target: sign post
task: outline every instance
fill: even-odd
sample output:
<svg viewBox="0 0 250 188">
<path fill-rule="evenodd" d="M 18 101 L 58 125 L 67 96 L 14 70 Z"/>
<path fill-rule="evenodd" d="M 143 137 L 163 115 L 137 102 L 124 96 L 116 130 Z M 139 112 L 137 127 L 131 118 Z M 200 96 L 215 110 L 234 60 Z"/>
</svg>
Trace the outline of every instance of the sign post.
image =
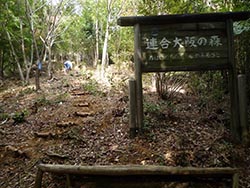
<svg viewBox="0 0 250 188">
<path fill-rule="evenodd" d="M 142 57 L 141 50 L 141 43 L 140 36 L 141 32 L 139 23 L 134 26 L 134 41 L 135 39 L 134 46 L 134 52 L 135 70 L 136 88 L 136 94 L 137 108 L 136 112 L 137 116 L 137 127 L 139 132 L 142 130 L 143 126 L 143 100 L 142 81 L 142 66 L 141 61 Z"/>
<path fill-rule="evenodd" d="M 239 119 L 239 103 L 237 79 L 234 57 L 233 46 L 233 21 L 246 20 L 250 18 L 250 12 L 230 12 L 226 13 L 191 14 L 151 16 L 124 17 L 118 18 L 118 25 L 123 26 L 134 26 L 134 49 L 135 69 L 136 91 L 136 126 L 140 132 L 143 127 L 143 103 L 142 80 L 142 73 L 153 72 L 182 71 L 226 70 L 228 70 L 229 76 L 229 86 L 231 102 L 231 130 L 233 135 L 237 140 L 241 140 L 241 129 Z"/>
</svg>

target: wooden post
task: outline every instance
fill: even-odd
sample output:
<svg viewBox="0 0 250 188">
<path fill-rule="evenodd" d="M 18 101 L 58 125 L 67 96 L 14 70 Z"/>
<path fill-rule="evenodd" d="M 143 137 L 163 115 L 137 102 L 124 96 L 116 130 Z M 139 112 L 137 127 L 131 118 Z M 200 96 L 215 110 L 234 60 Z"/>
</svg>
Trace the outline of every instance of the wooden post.
<svg viewBox="0 0 250 188">
<path fill-rule="evenodd" d="M 238 75 L 238 88 L 239 102 L 240 116 L 241 134 L 243 143 L 247 143 L 248 141 L 248 130 L 247 119 L 248 121 L 247 114 L 247 106 L 246 83 L 246 76 L 241 74 L 242 75 Z"/>
<path fill-rule="evenodd" d="M 68 174 L 66 174 L 66 180 L 67 188 L 72 188 L 71 184 L 70 175 Z"/>
<path fill-rule="evenodd" d="M 142 79 L 141 60 L 141 48 L 140 29 L 140 25 L 138 24 L 137 23 L 134 27 L 134 53 L 135 69 L 136 87 L 136 91 L 137 109 L 137 123 L 138 131 L 141 132 L 143 127 L 143 100 L 142 83 Z"/>
<path fill-rule="evenodd" d="M 42 183 L 43 171 L 38 168 L 36 176 L 34 188 L 41 188 L 42 187 Z"/>
<path fill-rule="evenodd" d="M 239 117 L 238 92 L 236 69 L 234 58 L 233 35 L 233 24 L 232 20 L 227 20 L 226 25 L 227 23 L 227 27 L 228 46 L 228 58 L 230 67 L 229 70 L 229 88 L 230 92 L 231 108 L 231 130 L 234 138 L 239 141 L 241 140 L 240 127 Z"/>
<path fill-rule="evenodd" d="M 233 183 L 232 188 L 238 188 L 239 186 L 239 175 L 240 174 L 236 173 L 234 174 L 232 180 L 233 178 Z"/>
<path fill-rule="evenodd" d="M 134 138 L 136 134 L 136 122 L 137 118 L 136 114 L 137 116 L 136 105 L 137 107 L 136 102 L 136 81 L 134 79 L 130 79 L 129 82 L 129 103 L 130 101 L 129 110 L 130 114 L 129 116 L 130 132 L 130 138 Z"/>
</svg>

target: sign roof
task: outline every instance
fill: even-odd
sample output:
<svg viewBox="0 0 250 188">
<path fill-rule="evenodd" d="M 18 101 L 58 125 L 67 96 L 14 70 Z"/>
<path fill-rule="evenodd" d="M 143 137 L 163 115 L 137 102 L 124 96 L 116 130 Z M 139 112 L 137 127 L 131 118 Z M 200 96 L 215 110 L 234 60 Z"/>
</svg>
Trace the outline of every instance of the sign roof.
<svg viewBox="0 0 250 188">
<path fill-rule="evenodd" d="M 166 24 L 177 23 L 182 23 L 203 22 L 218 22 L 225 21 L 229 19 L 236 21 L 246 20 L 250 18 L 250 11 L 246 11 L 242 12 L 227 12 L 213 13 L 193 14 L 174 14 L 168 15 L 148 16 L 133 16 L 121 17 L 117 20 L 117 24 L 121 26 L 133 26 L 137 24 L 148 25 Z"/>
</svg>

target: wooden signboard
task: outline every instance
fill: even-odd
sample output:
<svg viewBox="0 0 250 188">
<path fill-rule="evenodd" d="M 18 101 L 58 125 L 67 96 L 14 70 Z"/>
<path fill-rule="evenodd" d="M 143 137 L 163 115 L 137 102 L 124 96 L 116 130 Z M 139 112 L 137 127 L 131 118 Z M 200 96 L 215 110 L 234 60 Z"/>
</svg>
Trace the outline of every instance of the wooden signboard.
<svg viewBox="0 0 250 188">
<path fill-rule="evenodd" d="M 152 72 L 179 71 L 183 71 L 221 69 L 229 68 L 228 57 L 228 50 L 226 26 L 226 22 L 213 22 L 211 23 L 186 23 L 180 24 L 158 25 L 146 25 L 141 26 L 140 34 L 141 38 L 141 51 L 142 57 L 141 61 L 142 65 L 142 72 Z"/>
<path fill-rule="evenodd" d="M 143 127 L 143 103 L 142 80 L 142 74 L 149 72 L 185 71 L 221 70 L 226 69 L 229 75 L 229 86 L 231 102 L 231 130 L 235 138 L 240 140 L 240 132 L 241 130 L 239 116 L 239 103 L 237 79 L 234 57 L 233 36 L 233 21 L 246 20 L 250 18 L 250 11 L 244 12 L 211 13 L 203 14 L 182 14 L 172 15 L 148 16 L 122 17 L 118 19 L 118 25 L 123 26 L 134 26 L 134 51 L 135 73 L 135 86 L 136 92 L 130 91 L 136 95 L 130 98 L 137 104 L 129 105 L 137 110 L 130 109 L 131 113 L 135 113 L 132 117 L 136 119 L 131 121 L 134 125 L 139 132 Z"/>
</svg>

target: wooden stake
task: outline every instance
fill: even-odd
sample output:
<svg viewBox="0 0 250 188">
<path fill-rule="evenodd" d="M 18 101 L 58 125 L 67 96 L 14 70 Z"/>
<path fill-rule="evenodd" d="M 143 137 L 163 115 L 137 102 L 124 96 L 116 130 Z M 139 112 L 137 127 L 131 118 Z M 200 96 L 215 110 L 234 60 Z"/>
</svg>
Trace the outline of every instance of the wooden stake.
<svg viewBox="0 0 250 188">
<path fill-rule="evenodd" d="M 228 58 L 230 66 L 229 73 L 229 85 L 231 104 L 231 129 L 233 136 L 235 140 L 239 141 L 241 140 L 240 129 L 239 114 L 238 91 L 237 93 L 238 88 L 237 81 L 236 68 L 234 58 L 233 36 L 233 24 L 232 20 L 227 20 L 227 27 L 228 47 Z"/>
<path fill-rule="evenodd" d="M 142 79 L 141 60 L 141 49 L 140 29 L 140 25 L 138 24 L 137 23 L 134 27 L 134 51 L 135 69 L 136 87 L 136 91 L 137 109 L 137 123 L 138 131 L 140 131 L 141 133 L 143 126 L 143 100 L 142 83 Z"/>
<path fill-rule="evenodd" d="M 248 141 L 248 134 L 247 117 L 247 106 L 246 83 L 246 76 L 241 74 L 242 75 L 238 75 L 238 89 L 239 101 L 240 119 L 241 134 L 243 143 L 245 143 L 245 145 Z"/>
<path fill-rule="evenodd" d="M 238 188 L 239 186 L 239 174 L 237 173 L 236 172 L 233 176 L 233 183 L 232 188 Z"/>
<path fill-rule="evenodd" d="M 42 186 L 42 182 L 43 172 L 44 171 L 40 170 L 39 166 L 37 172 L 36 176 L 34 188 L 41 188 Z"/>
<path fill-rule="evenodd" d="M 136 108 L 136 81 L 134 79 L 130 79 L 129 82 L 129 103 L 130 101 L 129 110 L 130 114 L 129 116 L 130 132 L 130 138 L 134 138 L 136 134 L 136 122 L 137 118 L 136 113 L 137 115 Z"/>
</svg>

